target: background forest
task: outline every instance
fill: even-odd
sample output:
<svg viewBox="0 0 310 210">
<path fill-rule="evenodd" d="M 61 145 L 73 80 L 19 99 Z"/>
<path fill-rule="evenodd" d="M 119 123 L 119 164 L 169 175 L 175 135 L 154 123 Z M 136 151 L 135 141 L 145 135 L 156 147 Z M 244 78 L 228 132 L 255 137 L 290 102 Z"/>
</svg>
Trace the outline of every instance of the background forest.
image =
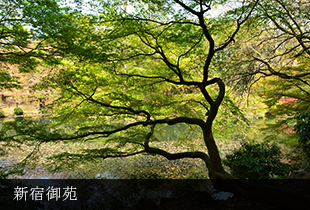
<svg viewBox="0 0 310 210">
<path fill-rule="evenodd" d="M 255 179 L 260 178 L 309 178 L 310 142 L 310 23 L 310 2 L 285 0 L 263 1 L 185 1 L 173 0 L 102 1 L 14 0 L 0 1 L 1 8 L 0 21 L 0 56 L 1 118 L 1 178 L 27 177 L 38 178 L 46 177 L 67 178 L 227 178 L 235 177 Z"/>
</svg>

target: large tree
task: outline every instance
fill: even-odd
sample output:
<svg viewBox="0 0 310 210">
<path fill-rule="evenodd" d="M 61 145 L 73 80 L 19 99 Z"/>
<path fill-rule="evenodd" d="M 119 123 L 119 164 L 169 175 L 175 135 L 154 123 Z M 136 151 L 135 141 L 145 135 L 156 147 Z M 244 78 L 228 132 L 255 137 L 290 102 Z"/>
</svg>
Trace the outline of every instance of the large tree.
<svg viewBox="0 0 310 210">
<path fill-rule="evenodd" d="M 214 2 L 196 1 L 187 2 L 177 1 L 160 1 L 151 3 L 148 8 L 144 9 L 144 2 L 134 1 L 133 5 L 139 7 L 139 11 L 134 10 L 130 13 L 123 13 L 121 5 L 114 1 L 112 5 L 112 12 L 104 7 L 106 14 L 100 14 L 97 25 L 91 25 L 88 34 L 83 34 L 88 40 L 83 39 L 77 40 L 75 44 L 89 51 L 87 57 L 71 51 L 73 59 L 78 58 L 78 63 L 69 59 L 65 68 L 54 78 L 47 78 L 51 82 L 55 81 L 63 94 L 61 111 L 72 113 L 71 106 L 64 102 L 75 102 L 74 111 L 85 116 L 92 116 L 100 112 L 100 119 L 105 126 L 93 128 L 95 131 L 86 130 L 81 134 L 53 139 L 45 139 L 44 143 L 49 141 L 107 137 L 120 132 L 126 131 L 130 134 L 141 131 L 146 135 L 142 138 L 129 139 L 125 132 L 122 140 L 141 147 L 135 154 L 142 153 L 159 154 L 169 159 L 192 158 L 199 158 L 204 161 L 209 171 L 209 177 L 213 179 L 234 178 L 224 171 L 217 146 L 213 137 L 212 126 L 225 95 L 225 86 L 223 81 L 210 71 L 214 55 L 230 44 L 242 25 L 252 13 L 256 3 L 243 4 L 233 13 L 228 13 L 224 19 L 230 27 L 223 31 L 225 39 L 218 35 L 217 27 L 218 22 L 206 19 L 205 15 L 210 11 Z M 156 125 L 161 124 L 173 125 L 180 123 L 194 125 L 200 128 L 203 134 L 203 140 L 208 150 L 208 154 L 198 151 L 179 153 L 174 154 L 151 146 L 152 136 Z M 97 156 L 105 157 L 108 150 L 104 148 Z M 114 125 L 116 120 L 122 120 L 126 123 Z M 113 116 L 111 123 L 104 116 Z M 93 51 L 88 50 L 92 47 Z"/>
<path fill-rule="evenodd" d="M 208 170 L 209 176 L 216 187 L 222 187 L 228 190 L 285 206 L 290 205 L 288 199 L 274 197 L 275 192 L 268 188 L 268 193 L 258 186 L 251 186 L 242 182 L 226 182 L 222 180 L 235 178 L 224 170 L 217 145 L 214 138 L 213 125 L 225 96 L 225 84 L 214 69 L 218 60 L 214 58 L 233 43 L 239 30 L 252 14 L 258 2 L 237 2 L 237 7 L 216 18 L 207 18 L 214 5 L 227 1 L 168 1 L 162 0 L 150 1 L 128 1 L 135 9 L 124 12 L 123 1 L 102 2 L 102 8 L 97 16 L 91 15 L 80 16 L 74 20 L 80 32 L 71 36 L 70 47 L 62 49 L 64 67 L 46 79 L 43 87 L 47 84 L 58 89 L 61 97 L 57 100 L 59 104 L 57 112 L 61 122 L 83 118 L 78 130 L 72 133 L 65 133 L 56 127 L 50 132 L 46 128 L 50 125 L 44 125 L 37 129 L 35 121 L 21 120 L 6 123 L 1 140 L 22 142 L 32 140 L 37 142 L 36 148 L 44 143 L 60 141 L 101 139 L 104 147 L 91 150 L 85 150 L 80 154 L 65 153 L 56 156 L 61 160 L 105 158 L 110 157 L 125 157 L 143 153 L 161 155 L 170 160 L 189 158 L 197 158 L 203 160 Z M 202 140 L 208 151 L 200 150 L 174 153 L 165 149 L 152 146 L 152 142 L 156 140 L 154 133 L 160 124 L 174 125 L 182 123 L 199 128 L 202 134 Z M 7 135 L 13 132 L 13 136 Z"/>
</svg>

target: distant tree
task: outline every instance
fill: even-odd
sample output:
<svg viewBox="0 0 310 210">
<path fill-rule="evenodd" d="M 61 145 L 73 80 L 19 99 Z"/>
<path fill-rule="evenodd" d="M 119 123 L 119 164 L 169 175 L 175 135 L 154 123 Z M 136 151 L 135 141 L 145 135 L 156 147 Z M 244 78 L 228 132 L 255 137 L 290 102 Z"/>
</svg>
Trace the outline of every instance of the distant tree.
<svg viewBox="0 0 310 210">
<path fill-rule="evenodd" d="M 271 91 L 265 96 L 266 100 L 270 100 L 272 98 L 290 98 L 295 99 L 295 103 L 279 103 L 270 110 L 276 115 L 286 115 L 293 116 L 310 108 L 309 106 L 310 86 L 310 70 L 309 66 L 310 54 L 310 28 L 308 23 L 310 19 L 309 10 L 310 3 L 307 1 L 276 1 L 273 3 L 269 2 L 265 2 L 259 7 L 266 18 L 271 24 L 269 36 L 262 40 L 262 46 L 269 46 L 267 53 L 262 56 L 255 55 L 253 57 L 257 64 L 261 63 L 261 68 L 257 69 L 255 73 L 259 73 L 263 76 L 272 76 L 270 83 Z M 276 5 L 277 10 L 274 12 L 274 5 Z M 270 37 L 269 41 L 266 40 Z"/>
<path fill-rule="evenodd" d="M 23 115 L 23 110 L 21 108 L 17 107 L 15 107 L 14 110 L 14 114 L 17 115 Z"/>
<path fill-rule="evenodd" d="M 269 77 L 271 77 L 264 81 L 268 83 L 264 86 L 272 88 L 269 95 L 264 93 L 266 100 L 271 100 L 273 94 L 276 101 L 282 97 L 291 97 L 297 99 L 299 103 L 303 107 L 298 107 L 298 109 L 307 109 L 306 104 L 309 104 L 310 84 L 310 71 L 309 67 L 310 51 L 309 38 L 310 30 L 308 22 L 310 18 L 309 13 L 309 1 L 304 1 L 274 0 L 276 1 L 261 1 L 256 8 L 257 13 L 257 17 L 253 17 L 250 22 L 252 23 L 248 29 L 252 28 L 246 39 L 240 42 L 241 47 L 237 59 L 240 58 L 236 63 L 238 67 L 242 66 L 238 72 L 232 73 L 230 75 L 238 76 L 239 81 L 248 87 L 254 82 Z"/>
<path fill-rule="evenodd" d="M 296 124 L 295 116 L 308 110 L 309 109 L 310 83 L 310 70 L 309 66 L 310 52 L 309 38 L 310 31 L 309 24 L 309 7 L 310 5 L 308 1 L 273 0 L 275 1 L 260 1 L 255 11 L 252 16 L 236 38 L 237 42 L 229 47 L 227 51 L 222 54 L 223 61 L 218 64 L 219 69 L 222 69 L 222 76 L 227 79 L 228 85 L 239 91 L 240 95 L 246 93 L 254 94 L 264 102 L 267 106 L 267 115 L 276 117 L 273 124 L 269 125 L 270 129 L 289 133 L 293 133 L 293 125 Z"/>
</svg>

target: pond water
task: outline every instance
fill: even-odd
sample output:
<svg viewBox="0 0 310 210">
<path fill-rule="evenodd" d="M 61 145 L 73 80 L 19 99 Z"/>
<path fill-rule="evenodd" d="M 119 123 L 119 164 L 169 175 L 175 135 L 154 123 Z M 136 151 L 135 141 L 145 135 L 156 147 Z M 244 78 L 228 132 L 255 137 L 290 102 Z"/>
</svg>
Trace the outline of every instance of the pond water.
<svg viewBox="0 0 310 210">
<path fill-rule="evenodd" d="M 204 164 L 201 160 L 193 159 L 187 159 L 170 161 L 158 156 L 153 156 L 139 155 L 134 157 L 122 158 L 117 158 L 101 160 L 91 161 L 87 163 L 79 163 L 72 167 L 67 167 L 61 172 L 52 173 L 47 169 L 46 165 L 53 166 L 53 160 L 46 161 L 46 158 L 53 154 L 58 154 L 62 152 L 77 152 L 81 149 L 97 149 L 102 147 L 102 141 L 75 142 L 67 143 L 69 142 L 49 143 L 40 145 L 40 151 L 38 154 L 38 165 L 35 169 L 28 168 L 24 175 L 12 175 L 11 178 L 83 178 L 111 179 L 118 178 L 126 179 L 127 178 L 143 179 L 154 178 L 173 178 L 177 179 L 200 178 L 207 178 L 207 170 Z M 155 134 L 156 141 L 152 142 L 151 146 L 162 148 L 170 152 L 179 152 L 200 150 L 201 151 L 207 152 L 204 144 L 201 139 L 201 133 L 196 127 L 183 124 L 171 125 L 173 126 L 163 125 L 157 126 Z M 9 156 L 1 158 L 0 165 L 12 164 L 17 159 L 21 160 L 31 148 L 25 151 L 17 151 Z M 40 124 L 53 122 L 46 116 L 33 118 Z M 74 125 L 64 124 L 61 126 L 71 132 L 74 130 Z M 3 122 L 15 119 L 2 119 Z"/>
</svg>

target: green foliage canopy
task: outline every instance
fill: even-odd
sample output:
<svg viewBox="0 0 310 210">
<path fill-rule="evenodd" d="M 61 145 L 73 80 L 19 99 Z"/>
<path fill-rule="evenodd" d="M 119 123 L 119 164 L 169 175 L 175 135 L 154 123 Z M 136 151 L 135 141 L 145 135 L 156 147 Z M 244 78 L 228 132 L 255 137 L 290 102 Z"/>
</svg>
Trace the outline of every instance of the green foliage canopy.
<svg viewBox="0 0 310 210">
<path fill-rule="evenodd" d="M 24 0 L 19 1 L 14 0 L 0 1 L 1 10 L 0 19 L 0 23 L 1 27 L 0 32 L 0 86 L 7 89 L 19 87 L 18 78 L 11 69 L 16 68 L 21 72 L 28 72 L 36 70 L 40 66 L 48 65 L 52 67 L 58 64 L 64 52 L 64 48 L 68 48 L 73 36 L 78 30 L 76 26 L 71 23 L 74 12 L 69 13 L 70 7 L 61 7 L 58 0 L 46 0 L 42 1 Z"/>
</svg>

